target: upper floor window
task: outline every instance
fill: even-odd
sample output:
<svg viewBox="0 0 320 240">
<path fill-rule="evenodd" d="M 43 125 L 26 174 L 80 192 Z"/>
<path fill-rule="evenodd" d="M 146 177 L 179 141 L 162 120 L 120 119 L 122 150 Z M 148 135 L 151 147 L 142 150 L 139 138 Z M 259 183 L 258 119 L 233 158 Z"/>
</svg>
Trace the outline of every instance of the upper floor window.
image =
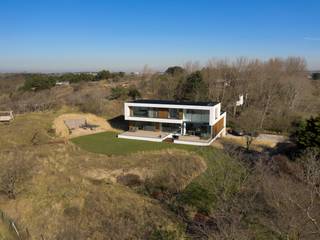
<svg viewBox="0 0 320 240">
<path fill-rule="evenodd" d="M 209 111 L 207 110 L 189 110 L 189 108 L 186 112 L 185 120 L 187 121 L 194 122 L 206 123 L 209 122 Z"/>
<path fill-rule="evenodd" d="M 149 109 L 145 107 L 133 107 L 132 110 L 132 116 L 137 117 L 148 117 L 149 113 Z"/>
<path fill-rule="evenodd" d="M 178 109 L 159 108 L 141 107 L 130 107 L 130 116 L 135 117 L 155 118 L 172 119 L 182 119 L 182 111 Z"/>
<path fill-rule="evenodd" d="M 179 110 L 177 109 L 169 109 L 169 118 L 174 119 L 179 119 Z"/>
</svg>

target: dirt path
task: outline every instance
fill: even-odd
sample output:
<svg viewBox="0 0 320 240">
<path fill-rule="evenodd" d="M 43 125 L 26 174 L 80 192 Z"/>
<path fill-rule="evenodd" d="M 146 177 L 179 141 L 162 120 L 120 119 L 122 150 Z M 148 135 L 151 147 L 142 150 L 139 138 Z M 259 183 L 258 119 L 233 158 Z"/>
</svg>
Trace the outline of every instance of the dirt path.
<svg viewBox="0 0 320 240">
<path fill-rule="evenodd" d="M 259 134 L 259 136 L 254 139 L 252 145 L 255 146 L 261 146 L 274 147 L 279 143 L 287 141 L 287 137 L 282 135 L 264 134 Z M 235 142 L 241 145 L 245 146 L 246 142 L 246 140 L 244 136 L 236 136 L 229 134 L 227 134 L 224 138 L 225 140 Z"/>
</svg>

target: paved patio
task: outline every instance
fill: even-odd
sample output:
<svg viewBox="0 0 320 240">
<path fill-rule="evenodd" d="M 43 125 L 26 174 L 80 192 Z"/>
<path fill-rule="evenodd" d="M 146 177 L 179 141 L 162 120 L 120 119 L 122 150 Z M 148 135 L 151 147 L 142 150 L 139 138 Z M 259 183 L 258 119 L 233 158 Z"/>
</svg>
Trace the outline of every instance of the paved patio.
<svg viewBox="0 0 320 240">
<path fill-rule="evenodd" d="M 123 136 L 136 137 L 145 138 L 149 138 L 162 139 L 168 136 L 171 133 L 165 132 L 158 132 L 152 131 L 139 130 L 132 132 L 130 131 L 124 132 L 119 135 Z"/>
<path fill-rule="evenodd" d="M 178 140 L 180 141 L 184 141 L 195 142 L 206 143 L 210 141 L 211 139 L 212 138 L 208 139 L 201 139 L 200 137 L 192 135 L 187 135 L 183 136 L 179 136 Z"/>
<path fill-rule="evenodd" d="M 148 141 L 161 142 L 165 140 L 166 138 L 171 137 L 172 133 L 166 132 L 144 131 L 146 130 L 139 130 L 132 132 L 130 131 L 124 132 L 118 135 L 119 138 L 133 139 L 138 140 L 144 140 Z M 208 139 L 201 139 L 201 138 L 197 136 L 193 136 L 189 135 L 190 136 L 179 136 L 179 138 L 178 139 L 174 139 L 173 142 L 179 144 L 185 144 L 202 146 L 206 146 L 210 145 L 213 140 L 212 138 Z"/>
</svg>

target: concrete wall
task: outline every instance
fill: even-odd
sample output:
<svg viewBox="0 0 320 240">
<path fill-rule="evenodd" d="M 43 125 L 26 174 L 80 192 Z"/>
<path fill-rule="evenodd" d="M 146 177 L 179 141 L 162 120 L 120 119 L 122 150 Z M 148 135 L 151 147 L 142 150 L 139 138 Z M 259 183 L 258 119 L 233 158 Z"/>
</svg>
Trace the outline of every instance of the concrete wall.
<svg viewBox="0 0 320 240">
<path fill-rule="evenodd" d="M 214 124 L 220 116 L 221 112 L 221 104 L 219 103 L 213 106 L 203 106 L 183 105 L 161 104 L 138 103 L 133 103 L 129 102 L 124 104 L 124 114 L 125 120 L 140 121 L 158 122 L 167 123 L 173 123 L 182 124 L 185 118 L 185 112 L 187 109 L 194 110 L 205 110 L 209 111 L 209 125 L 214 125 Z M 165 109 L 173 108 L 176 109 L 182 109 L 183 111 L 183 119 L 178 119 L 158 118 L 136 117 L 134 117 L 130 116 L 130 107 L 145 107 Z M 168 116 L 164 114 L 160 116 Z"/>
</svg>

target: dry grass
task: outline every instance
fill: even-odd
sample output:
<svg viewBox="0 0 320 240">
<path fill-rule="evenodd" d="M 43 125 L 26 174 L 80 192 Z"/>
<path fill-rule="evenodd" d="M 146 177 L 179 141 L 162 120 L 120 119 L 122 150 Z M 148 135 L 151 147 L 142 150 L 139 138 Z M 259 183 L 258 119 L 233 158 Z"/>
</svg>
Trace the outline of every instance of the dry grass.
<svg viewBox="0 0 320 240">
<path fill-rule="evenodd" d="M 26 163 L 26 175 L 17 185 L 18 192 L 15 200 L 9 200 L 6 195 L 0 193 L 0 208 L 16 221 L 23 229 L 28 228 L 33 239 L 41 239 L 41 234 L 46 239 L 89 239 L 105 239 L 106 235 L 110 239 L 138 239 L 147 238 L 154 229 L 160 228 L 177 232 L 177 239 L 182 239 L 181 222 L 168 211 L 161 206 L 159 202 L 138 193 L 132 189 L 117 182 L 118 177 L 130 173 L 138 175 L 143 180 L 164 177 L 178 189 L 182 189 L 194 178 L 206 169 L 204 161 L 194 153 L 174 149 L 151 152 L 137 153 L 124 156 L 109 156 L 91 153 L 84 151 L 72 144 L 46 144 L 55 138 L 48 133 L 54 119 L 60 112 L 58 113 L 37 113 L 18 116 L 16 120 L 10 125 L 1 126 L 0 133 L 6 136 L 0 149 L 0 165 L 4 166 L 17 160 Z M 37 144 L 30 143 L 30 138 L 36 132 L 41 132 L 43 139 Z M 5 173 L 7 169 L 1 168 L 0 175 Z M 21 136 L 19 132 L 25 132 Z"/>
<path fill-rule="evenodd" d="M 0 240 L 14 240 L 16 239 L 11 233 L 7 225 L 1 222 L 1 219 L 0 221 Z"/>
<path fill-rule="evenodd" d="M 54 118 L 55 114 L 53 113 L 31 113 L 29 114 L 25 114 L 17 115 L 14 120 L 8 124 L 0 123 L 0 135 L 1 133 L 0 142 L 0 150 L 9 148 L 26 146 L 40 144 L 50 141 L 54 137 L 50 132 L 51 127 L 51 123 Z"/>
<path fill-rule="evenodd" d="M 261 138 L 257 137 L 256 139 L 255 137 L 250 147 L 251 148 L 254 150 L 258 151 L 262 151 L 266 148 L 274 148 L 280 141 L 281 143 L 280 139 L 278 142 L 277 140 Z M 220 140 L 221 143 L 225 142 L 228 143 L 239 145 L 243 147 L 246 147 L 246 138 L 243 136 L 236 136 L 229 134 L 228 133 L 225 137 Z M 283 141 L 287 140 L 286 139 L 285 136 Z"/>
<path fill-rule="evenodd" d="M 179 191 L 189 184 L 192 180 L 206 170 L 206 164 L 203 159 L 196 154 L 182 150 L 174 149 L 166 150 L 152 152 L 138 153 L 130 155 L 130 157 L 113 156 L 103 163 L 95 161 L 86 162 L 81 166 L 83 175 L 91 179 L 102 180 L 109 182 L 116 182 L 121 177 L 128 175 L 135 175 L 143 182 L 147 179 L 159 178 L 161 177 L 165 178 L 166 185 L 171 186 L 175 191 Z"/>
<path fill-rule="evenodd" d="M 5 195 L 0 195 L 0 208 L 19 223 L 22 227 L 27 227 L 33 237 L 39 239 L 41 233 L 47 239 L 56 239 L 59 234 L 72 234 L 61 232 L 67 226 L 79 226 L 74 234 L 80 234 L 79 239 L 96 236 L 92 239 L 104 239 L 103 236 L 110 235 L 110 239 L 140 239 L 155 227 L 160 225 L 167 229 L 179 229 L 180 224 L 178 220 L 160 206 L 158 202 L 137 193 L 127 187 L 112 181 L 111 173 L 116 172 L 120 175 L 127 172 L 131 172 L 150 177 L 162 175 L 166 169 L 170 169 L 171 180 L 176 183 L 178 188 L 182 188 L 205 169 L 202 159 L 182 151 L 171 150 L 167 152 L 150 153 L 145 155 L 139 154 L 134 155 L 129 158 L 111 157 L 86 153 L 71 145 L 57 144 L 55 145 L 45 145 L 22 149 L 25 161 L 33 163 L 32 174 L 19 188 L 16 200 L 8 200 Z M 13 160 L 15 154 L 7 152 L 0 155 L 0 162 Z M 103 171 L 108 174 L 104 176 L 92 176 L 92 172 Z M 69 216 L 65 212 L 70 208 L 75 209 L 75 216 Z"/>
</svg>

